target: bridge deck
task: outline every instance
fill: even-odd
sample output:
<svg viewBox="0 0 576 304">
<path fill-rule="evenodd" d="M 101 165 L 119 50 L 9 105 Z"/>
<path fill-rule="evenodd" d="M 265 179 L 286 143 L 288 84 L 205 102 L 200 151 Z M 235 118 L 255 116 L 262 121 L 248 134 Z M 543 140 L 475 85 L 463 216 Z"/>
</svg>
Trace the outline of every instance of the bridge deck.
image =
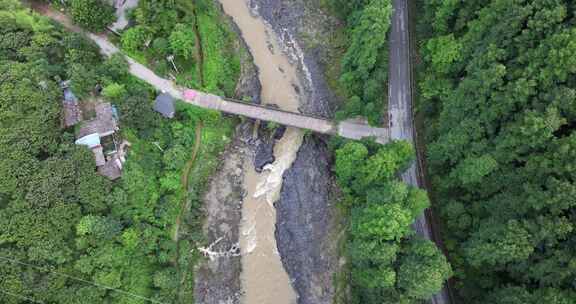
<svg viewBox="0 0 576 304">
<path fill-rule="evenodd" d="M 389 130 L 385 128 L 375 128 L 363 123 L 352 121 L 337 122 L 326 119 L 300 113 L 289 112 L 274 108 L 251 104 L 214 95 L 200 92 L 195 93 L 193 98 L 186 98 L 184 92 L 188 90 L 177 86 L 171 81 L 160 77 L 151 70 L 129 57 L 124 55 L 129 64 L 129 72 L 133 75 L 151 85 L 160 91 L 164 91 L 175 98 L 200 107 L 243 116 L 260 120 L 273 122 L 292 127 L 305 129 L 324 134 L 337 135 L 351 139 L 361 139 L 367 137 L 375 137 L 377 142 L 386 143 L 389 139 Z M 116 53 L 121 53 L 119 49 L 107 40 L 106 36 L 87 33 L 71 23 L 67 16 L 46 6 L 37 6 L 33 8 L 42 14 L 60 23 L 66 28 L 71 31 L 85 34 L 100 47 L 102 53 L 108 57 Z"/>
</svg>

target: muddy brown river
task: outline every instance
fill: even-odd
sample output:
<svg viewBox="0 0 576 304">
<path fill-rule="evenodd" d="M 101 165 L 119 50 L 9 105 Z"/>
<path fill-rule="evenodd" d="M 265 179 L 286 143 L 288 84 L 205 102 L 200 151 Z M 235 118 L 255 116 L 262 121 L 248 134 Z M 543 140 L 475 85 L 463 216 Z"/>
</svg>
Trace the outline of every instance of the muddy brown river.
<svg viewBox="0 0 576 304">
<path fill-rule="evenodd" d="M 240 242 L 242 250 L 242 265 L 241 282 L 243 295 L 242 304 L 294 304 L 297 300 L 297 296 L 293 289 L 289 278 L 282 264 L 278 251 L 275 236 L 276 212 L 273 203 L 279 199 L 283 173 L 292 165 L 303 139 L 303 131 L 296 129 L 288 128 L 284 136 L 276 144 L 274 148 L 275 162 L 265 167 L 262 173 L 256 173 L 251 160 L 245 162 L 246 166 L 244 179 L 246 196 L 243 202 Z M 299 97 L 295 87 L 300 87 L 296 69 L 284 53 L 274 32 L 257 16 L 249 8 L 246 0 L 219 0 L 223 6 L 225 13 L 229 15 L 238 26 L 259 70 L 259 79 L 262 86 L 261 97 L 263 104 L 274 104 L 285 110 L 298 111 Z"/>
</svg>

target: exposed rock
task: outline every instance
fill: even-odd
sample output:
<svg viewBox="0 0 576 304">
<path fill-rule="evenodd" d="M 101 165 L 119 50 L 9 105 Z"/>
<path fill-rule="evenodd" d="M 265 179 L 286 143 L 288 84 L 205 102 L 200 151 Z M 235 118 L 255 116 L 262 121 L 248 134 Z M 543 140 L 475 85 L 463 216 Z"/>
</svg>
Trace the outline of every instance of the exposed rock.
<svg viewBox="0 0 576 304">
<path fill-rule="evenodd" d="M 337 245 L 336 209 L 330 200 L 330 192 L 332 185 L 330 178 L 330 166 L 326 156 L 329 152 L 325 144 L 310 135 L 305 140 L 298 153 L 298 157 L 291 167 L 284 175 L 283 187 L 280 201 L 275 204 L 277 212 L 277 220 L 276 237 L 283 264 L 288 273 L 299 296 L 298 304 L 328 304 L 333 302 L 334 291 L 333 276 L 338 266 Z"/>
<path fill-rule="evenodd" d="M 284 135 L 286 131 L 286 126 L 280 125 L 274 125 L 273 129 L 271 128 L 271 124 L 266 122 L 261 122 L 258 132 L 258 140 L 255 141 L 256 149 L 254 161 L 254 165 L 256 172 L 260 173 L 266 165 L 271 164 L 275 161 L 274 150 L 274 146 L 276 141 L 280 140 Z"/>
<path fill-rule="evenodd" d="M 282 138 L 284 135 L 286 131 L 286 126 L 280 125 L 274 131 L 273 138 L 274 140 L 278 140 Z"/>
<path fill-rule="evenodd" d="M 260 173 L 266 165 L 273 163 L 275 160 L 274 151 L 274 143 L 269 140 L 259 140 L 256 148 L 256 152 L 254 160 L 254 167 L 256 172 Z"/>
<path fill-rule="evenodd" d="M 339 268 L 338 259 L 337 237 L 342 226 L 337 223 L 336 209 L 331 200 L 330 194 L 333 187 L 329 162 L 330 154 L 325 143 L 312 135 L 305 140 L 292 167 L 284 173 L 280 202 L 276 202 L 277 214 L 276 236 L 280 255 L 284 266 L 293 282 L 294 287 L 299 296 L 298 304 L 328 304 L 333 302 L 335 290 L 332 280 Z M 325 15 L 318 7 L 319 1 L 299 0 L 250 0 L 251 8 L 266 21 L 283 40 L 284 50 L 298 67 L 302 86 L 299 90 L 302 100 L 299 110 L 304 113 L 331 117 L 337 103 L 335 95 L 331 92 L 325 79 L 324 69 L 330 63 L 331 47 L 327 39 L 338 25 L 335 19 Z"/>
</svg>

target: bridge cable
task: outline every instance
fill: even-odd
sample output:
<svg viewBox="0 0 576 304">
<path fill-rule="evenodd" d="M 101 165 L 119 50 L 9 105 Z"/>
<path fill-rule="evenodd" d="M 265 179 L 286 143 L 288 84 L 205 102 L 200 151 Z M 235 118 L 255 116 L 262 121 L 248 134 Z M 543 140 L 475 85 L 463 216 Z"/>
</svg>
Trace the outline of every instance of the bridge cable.
<svg viewBox="0 0 576 304">
<path fill-rule="evenodd" d="M 9 292 L 4 290 L 0 289 L 0 293 L 1 293 L 14 297 L 29 301 L 30 302 L 40 304 L 45 304 L 45 303 L 34 299 L 23 295 L 21 294 Z"/>
<path fill-rule="evenodd" d="M 134 298 L 158 304 L 168 304 L 163 302 L 162 302 L 149 298 L 126 291 L 112 287 L 86 280 L 70 275 L 46 269 L 42 267 L 24 262 L 11 258 L 3 256 L 0 256 L 0 261 L 2 260 L 22 265 L 29 266 L 36 269 L 43 271 L 52 273 L 71 279 L 75 280 L 101 288 L 111 291 L 115 292 Z"/>
</svg>

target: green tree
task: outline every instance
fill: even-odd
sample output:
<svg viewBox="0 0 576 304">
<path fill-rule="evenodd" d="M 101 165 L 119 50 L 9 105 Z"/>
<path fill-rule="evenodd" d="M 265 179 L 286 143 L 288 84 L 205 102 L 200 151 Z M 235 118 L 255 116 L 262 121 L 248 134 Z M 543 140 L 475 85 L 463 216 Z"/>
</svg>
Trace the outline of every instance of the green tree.
<svg viewBox="0 0 576 304">
<path fill-rule="evenodd" d="M 82 217 L 76 226 L 76 232 L 78 236 L 84 236 L 91 235 L 97 238 L 112 238 L 119 233 L 121 228 L 120 223 L 111 218 L 100 216 L 89 215 Z"/>
<path fill-rule="evenodd" d="M 0 144 L 11 149 L 19 149 L 26 153 L 37 154 L 43 151 L 55 151 L 58 134 L 59 105 L 53 101 L 59 99 L 60 93 L 58 86 L 38 67 L 32 64 L 13 62 L 0 63 L 0 72 L 3 76 L 3 80 L 0 84 L 0 107 L 4 110 L 0 111 Z M 40 81 L 46 84 L 45 88 L 39 87 Z"/>
<path fill-rule="evenodd" d="M 532 242 L 532 235 L 517 221 L 511 220 L 504 224 L 495 223 L 483 225 L 471 238 L 466 245 L 466 255 L 472 265 L 480 266 L 484 264 L 492 265 L 497 264 L 502 264 L 513 261 L 519 261 L 527 259 L 534 250 L 534 246 Z"/>
<path fill-rule="evenodd" d="M 352 235 L 359 238 L 383 240 L 388 241 L 398 241 L 404 236 L 410 233 L 410 224 L 414 221 L 410 211 L 399 204 L 394 203 L 383 205 L 369 205 L 359 211 L 359 213 L 354 215 L 355 219 L 353 219 L 352 230 Z"/>
<path fill-rule="evenodd" d="M 368 150 L 363 144 L 356 142 L 351 142 L 336 151 L 336 156 L 335 171 L 338 178 L 340 184 L 348 188 L 352 183 L 353 180 L 358 173 L 357 171 L 361 166 L 365 162 L 368 155 Z"/>
<path fill-rule="evenodd" d="M 574 192 L 573 158 L 570 152 L 574 136 L 573 93 L 574 57 L 567 55 L 574 51 L 573 6 L 567 1 L 531 1 L 519 2 L 489 1 L 442 1 L 430 0 L 424 2 L 421 29 L 428 29 L 422 47 L 426 67 L 421 85 L 428 133 L 428 162 L 436 197 L 445 225 L 445 239 L 461 284 L 458 289 L 459 296 L 468 303 L 537 303 L 552 302 L 573 289 L 570 279 L 574 277 L 574 269 L 568 261 L 572 255 L 565 249 L 574 241 L 574 230 L 571 215 L 574 211 L 574 201 L 567 196 Z M 544 301 L 544 293 L 553 289 L 558 291 Z M 499 295 L 486 300 L 492 294 Z"/>
<path fill-rule="evenodd" d="M 196 53 L 195 44 L 196 39 L 195 34 L 190 25 L 180 24 L 176 24 L 172 32 L 169 37 L 170 48 L 175 55 L 180 56 L 186 59 L 190 59 Z"/>
<path fill-rule="evenodd" d="M 353 0 L 349 1 L 345 0 L 328 0 L 327 3 L 338 13 L 341 18 L 345 19 L 351 14 L 356 11 L 357 11 L 367 4 L 370 0 Z"/>
<path fill-rule="evenodd" d="M 453 34 L 449 34 L 444 36 L 436 37 L 429 40 L 426 45 L 426 50 L 433 68 L 440 73 L 444 73 L 448 72 L 452 65 L 460 59 L 460 53 L 463 46 L 455 39 Z"/>
<path fill-rule="evenodd" d="M 342 60 L 342 74 L 339 81 L 348 91 L 352 98 L 339 115 L 339 117 L 344 116 L 361 114 L 368 117 L 369 122 L 375 125 L 380 123 L 383 106 L 383 96 L 380 92 L 385 91 L 385 85 L 387 81 L 388 65 L 388 45 L 387 36 L 389 31 L 392 12 L 392 6 L 390 0 L 373 0 L 369 1 L 353 1 L 346 5 L 347 9 L 356 9 L 349 19 L 349 45 Z M 362 110 L 359 111 L 358 99 L 362 104 Z"/>
<path fill-rule="evenodd" d="M 410 298 L 420 300 L 424 300 L 429 298 L 440 291 L 444 283 L 452 274 L 451 268 L 442 252 L 431 242 L 427 240 L 417 239 L 412 239 L 403 250 L 403 254 L 400 260 L 400 265 L 398 273 L 398 287 L 402 289 L 404 294 Z"/>
<path fill-rule="evenodd" d="M 112 84 L 106 86 L 102 91 L 102 95 L 107 98 L 111 100 L 117 100 L 122 98 L 126 96 L 127 92 L 127 91 L 123 85 L 116 83 L 110 83 Z"/>
<path fill-rule="evenodd" d="M 71 88 L 75 95 L 81 98 L 86 98 L 95 88 L 98 81 L 98 76 L 96 71 L 90 69 L 80 64 L 74 64 L 70 67 L 69 74 L 71 84 Z"/>
<path fill-rule="evenodd" d="M 160 37 L 153 40 L 152 47 L 154 50 L 158 55 L 158 56 L 163 57 L 167 56 L 169 53 L 170 48 L 170 44 L 168 40 L 162 37 Z"/>
<path fill-rule="evenodd" d="M 97 0 L 71 0 L 70 7 L 73 20 L 80 25 L 91 31 L 103 31 L 108 24 L 112 23 L 115 19 L 113 7 L 103 1 Z"/>
<path fill-rule="evenodd" d="M 412 147 L 408 142 L 402 141 L 395 141 L 378 150 L 375 154 L 370 156 L 365 163 L 360 166 L 357 172 L 357 182 L 355 186 L 358 187 L 364 191 L 374 185 L 380 185 L 385 182 L 388 182 L 397 172 L 407 170 L 407 165 L 412 161 L 414 152 Z"/>
<path fill-rule="evenodd" d="M 112 56 L 105 60 L 104 64 L 102 66 L 102 73 L 109 77 L 113 80 L 117 80 L 124 79 L 128 75 L 129 71 L 129 64 L 124 56 L 120 53 L 116 53 L 112 55 Z"/>
<path fill-rule="evenodd" d="M 350 142 L 341 144 L 336 150 L 335 169 L 339 184 L 346 192 L 345 207 L 350 209 L 351 214 L 347 240 L 347 251 L 350 264 L 350 279 L 353 303 L 382 303 L 382 299 L 386 299 L 387 303 L 414 303 L 428 298 L 441 289 L 445 280 L 452 275 L 450 266 L 443 255 L 434 244 L 428 241 L 407 240 L 413 233 L 411 225 L 430 204 L 426 192 L 406 185 L 396 179 L 397 174 L 408 168 L 413 158 L 413 150 L 409 142 L 395 141 L 384 146 L 374 145 L 369 142 Z"/>
<path fill-rule="evenodd" d="M 121 42 L 123 49 L 130 53 L 136 53 L 143 50 L 148 42 L 152 39 L 152 35 L 150 29 L 145 26 L 134 26 L 125 31 L 122 35 Z"/>
</svg>

